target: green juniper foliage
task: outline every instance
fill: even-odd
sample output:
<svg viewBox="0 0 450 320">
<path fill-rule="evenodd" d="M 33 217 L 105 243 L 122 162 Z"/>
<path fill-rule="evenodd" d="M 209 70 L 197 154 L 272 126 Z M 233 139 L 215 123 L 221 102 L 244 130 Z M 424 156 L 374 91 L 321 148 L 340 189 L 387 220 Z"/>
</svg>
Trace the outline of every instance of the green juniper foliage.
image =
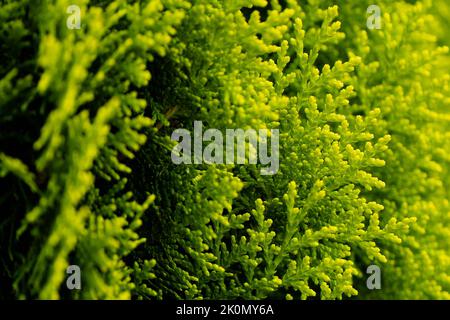
<svg viewBox="0 0 450 320">
<path fill-rule="evenodd" d="M 450 75 L 448 25 L 445 14 L 450 8 L 446 1 L 376 1 L 381 10 L 381 29 L 366 28 L 368 1 L 296 0 L 148 0 L 144 1 L 122 0 L 5 0 L 0 5 L 0 298 L 81 299 L 237 299 L 375 298 L 450 299 Z M 279 129 L 280 170 L 275 175 L 260 175 L 261 164 L 233 165 L 176 165 L 171 162 L 172 132 L 179 128 L 193 129 L 194 120 L 216 129 Z M 382 290 L 366 289 L 366 267 L 378 264 L 382 273 Z M 82 290 L 66 289 L 67 267 L 74 264 L 81 267 Z M 81 29 L 68 29 L 66 8 L 75 3 L 81 10 Z"/>
</svg>

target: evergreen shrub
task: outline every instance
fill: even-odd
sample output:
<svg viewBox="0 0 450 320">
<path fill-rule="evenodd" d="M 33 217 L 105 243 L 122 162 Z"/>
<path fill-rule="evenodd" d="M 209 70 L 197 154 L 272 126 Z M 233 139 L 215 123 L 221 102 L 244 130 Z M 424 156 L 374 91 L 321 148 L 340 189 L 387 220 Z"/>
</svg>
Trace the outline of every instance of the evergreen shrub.
<svg viewBox="0 0 450 320">
<path fill-rule="evenodd" d="M 0 9 L 0 298 L 79 299 L 314 299 L 373 298 L 450 299 L 450 147 L 449 70 L 447 1 L 334 0 L 143 0 L 3 0 Z M 176 128 L 192 129 L 195 120 L 211 129 L 279 129 L 279 169 L 276 175 L 260 175 L 260 165 L 205 164 L 177 165 L 171 161 L 172 133 Z M 376 264 L 382 272 L 382 290 L 366 289 L 366 267 Z M 67 290 L 67 266 L 79 265 L 82 276 L 82 290 Z M 381 29 L 367 28 L 367 8 L 374 3 L 381 9 Z M 70 4 L 80 7 L 81 27 L 73 30 L 66 26 Z"/>
</svg>

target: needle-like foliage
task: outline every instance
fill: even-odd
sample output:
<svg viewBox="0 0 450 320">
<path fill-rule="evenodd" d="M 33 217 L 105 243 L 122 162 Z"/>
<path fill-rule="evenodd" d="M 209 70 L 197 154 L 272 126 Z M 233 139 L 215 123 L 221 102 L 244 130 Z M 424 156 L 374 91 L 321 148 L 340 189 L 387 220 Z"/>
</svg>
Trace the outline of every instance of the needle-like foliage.
<svg viewBox="0 0 450 320">
<path fill-rule="evenodd" d="M 322 299 L 363 298 L 450 298 L 450 192 L 450 125 L 449 64 L 445 19 L 438 19 L 449 6 L 443 1 L 377 1 L 382 13 L 380 30 L 366 28 L 368 1 L 297 0 L 148 0 L 144 1 L 58 0 L 35 1 L 5 0 L 0 6 L 0 298 L 176 299 L 303 299 L 314 297 Z M 195 120 L 216 129 L 279 129 L 279 169 L 274 175 L 261 175 L 261 165 L 206 164 L 176 165 L 171 160 L 171 133 L 178 128 L 192 129 Z M 369 291 L 366 287 L 366 267 L 376 263 L 382 271 L 382 290 Z M 82 275 L 82 290 L 68 290 L 65 283 L 67 266 L 79 265 Z M 68 29 L 66 8 L 75 3 L 81 10 L 81 29 Z"/>
</svg>

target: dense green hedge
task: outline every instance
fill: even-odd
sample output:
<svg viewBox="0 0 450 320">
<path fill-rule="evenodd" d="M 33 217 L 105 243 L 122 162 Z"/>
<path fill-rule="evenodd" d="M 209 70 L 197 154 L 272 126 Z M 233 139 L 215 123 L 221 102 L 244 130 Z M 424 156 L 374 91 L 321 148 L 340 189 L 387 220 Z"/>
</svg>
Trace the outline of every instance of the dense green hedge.
<svg viewBox="0 0 450 320">
<path fill-rule="evenodd" d="M 0 298 L 158 299 L 163 298 L 216 299 L 304 298 L 339 299 L 352 296 L 359 298 L 450 299 L 450 169 L 449 56 L 447 46 L 446 1 L 376 1 L 381 10 L 381 29 L 368 30 L 366 10 L 373 1 L 289 0 L 148 0 L 144 1 L 122 0 L 5 0 L 0 6 Z M 280 129 L 280 168 L 276 175 L 260 175 L 260 165 L 176 165 L 171 162 L 172 132 L 179 128 L 191 129 L 196 119 L 209 128 Z M 374 263 L 382 269 L 382 290 L 369 291 L 366 287 L 366 267 Z M 66 289 L 66 267 L 75 264 L 81 267 L 82 290 Z M 81 29 L 68 29 L 66 7 L 75 4 L 81 8 Z"/>
</svg>

